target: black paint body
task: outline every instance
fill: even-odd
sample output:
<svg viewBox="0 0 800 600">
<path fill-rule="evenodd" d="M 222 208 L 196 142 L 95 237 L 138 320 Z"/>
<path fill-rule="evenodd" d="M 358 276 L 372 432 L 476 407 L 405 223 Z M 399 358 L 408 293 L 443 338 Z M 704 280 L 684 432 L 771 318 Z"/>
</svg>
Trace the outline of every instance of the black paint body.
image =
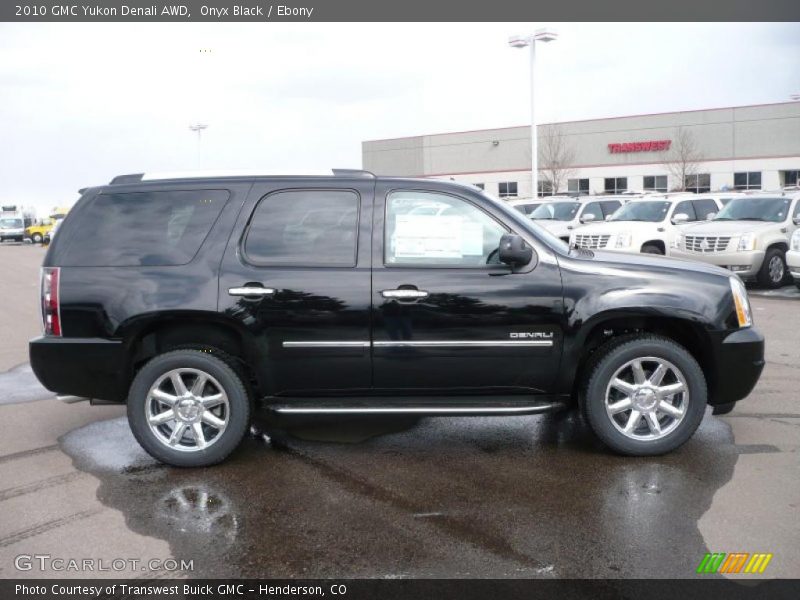
<svg viewBox="0 0 800 600">
<path fill-rule="evenodd" d="M 575 383 L 591 351 L 608 336 L 641 329 L 670 335 L 688 347 L 706 372 L 712 405 L 731 402 L 749 395 L 763 368 L 763 337 L 754 329 L 737 327 L 728 273 L 716 267 L 654 256 L 607 254 L 568 250 L 519 213 L 484 196 L 479 190 L 450 182 L 340 176 L 195 179 L 120 184 L 88 189 L 64 222 L 45 259 L 44 267 L 60 267 L 60 291 L 63 337 L 40 337 L 30 343 L 31 364 L 39 380 L 53 392 L 123 402 L 136 369 L 152 355 L 178 346 L 213 346 L 241 358 L 250 376 L 250 383 L 257 397 L 358 396 L 496 396 L 502 394 L 575 396 Z M 62 267 L 63 249 L 76 242 L 73 226 L 96 193 L 194 189 L 228 189 L 230 197 L 193 260 L 186 265 L 161 267 Z M 406 189 L 447 193 L 471 202 L 527 241 L 536 253 L 530 267 L 514 270 L 502 264 L 470 268 L 428 268 L 384 265 L 383 224 L 387 193 Z M 273 191 L 312 188 L 353 190 L 360 197 L 357 254 L 355 267 L 268 267 L 251 265 L 242 254 L 242 240 L 256 204 Z M 553 345 L 488 347 L 457 343 L 507 339 L 521 335 L 545 336 Z M 228 288 L 257 283 L 277 290 L 273 296 L 254 299 L 228 295 Z M 385 300 L 380 291 L 404 287 L 430 292 L 422 301 Z M 284 348 L 284 342 L 312 341 L 364 342 L 362 346 L 323 348 Z M 379 342 L 435 340 L 454 343 L 443 347 L 387 347 Z"/>
</svg>

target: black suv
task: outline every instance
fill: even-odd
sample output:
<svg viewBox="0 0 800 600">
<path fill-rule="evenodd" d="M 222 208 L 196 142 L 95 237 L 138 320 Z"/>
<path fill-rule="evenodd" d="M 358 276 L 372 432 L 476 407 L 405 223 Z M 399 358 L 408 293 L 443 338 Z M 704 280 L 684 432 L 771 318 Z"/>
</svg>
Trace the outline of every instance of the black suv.
<svg viewBox="0 0 800 600">
<path fill-rule="evenodd" d="M 60 395 L 127 404 L 130 425 L 140 443 L 151 455 L 171 465 L 198 466 L 219 462 L 239 445 L 258 404 L 280 413 L 470 415 L 519 415 L 579 407 L 593 430 L 612 450 L 629 455 L 658 455 L 682 445 L 698 427 L 708 403 L 725 412 L 751 392 L 763 368 L 764 338 L 752 326 L 748 299 L 740 279 L 721 268 L 660 257 L 611 254 L 570 248 L 518 212 L 474 187 L 448 182 L 377 177 L 363 171 L 335 170 L 331 176 L 156 178 L 140 175 L 117 176 L 109 185 L 85 189 L 50 247 L 42 269 L 43 336 L 30 342 L 31 365 L 42 384 Z"/>
</svg>

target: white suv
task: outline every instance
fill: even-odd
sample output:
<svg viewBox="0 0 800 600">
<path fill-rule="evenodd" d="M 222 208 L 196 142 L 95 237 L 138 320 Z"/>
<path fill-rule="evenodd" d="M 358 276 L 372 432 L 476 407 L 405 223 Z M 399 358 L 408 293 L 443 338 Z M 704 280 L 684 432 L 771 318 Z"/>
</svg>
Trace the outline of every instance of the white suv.
<svg viewBox="0 0 800 600">
<path fill-rule="evenodd" d="M 508 201 L 509 205 L 526 215 L 530 215 L 535 209 L 543 203 L 543 200 L 539 199 L 527 198 L 529 199 L 521 199 Z"/>
<path fill-rule="evenodd" d="M 603 221 L 616 211 L 622 204 L 623 199 L 611 197 L 587 197 L 577 198 L 564 197 L 555 198 L 543 203 L 528 216 L 551 233 L 568 243 L 572 230 L 582 225 L 596 221 Z"/>
<path fill-rule="evenodd" d="M 680 194 L 676 195 L 665 194 L 649 196 L 629 201 L 620 208 L 605 222 L 588 225 L 572 233 L 569 240 L 570 245 L 581 248 L 596 249 L 619 252 L 665 254 L 673 239 L 683 224 L 711 218 L 718 212 L 722 205 L 721 200 L 713 195 Z"/>
<path fill-rule="evenodd" d="M 762 285 L 772 288 L 780 287 L 786 279 L 787 253 L 793 233 L 800 223 L 800 193 L 775 192 L 750 195 L 731 200 L 711 221 L 686 227 L 674 241 L 670 251 L 671 256 L 692 259 L 724 267 L 736 273 L 744 280 L 756 280 Z M 793 260 L 793 264 L 800 266 L 800 261 Z"/>
<path fill-rule="evenodd" d="M 794 231 L 791 239 L 789 252 L 786 255 L 787 264 L 792 277 L 796 286 L 800 289 L 800 227 Z M 800 225 L 800 216 L 795 216 L 793 220 L 793 224 Z"/>
</svg>

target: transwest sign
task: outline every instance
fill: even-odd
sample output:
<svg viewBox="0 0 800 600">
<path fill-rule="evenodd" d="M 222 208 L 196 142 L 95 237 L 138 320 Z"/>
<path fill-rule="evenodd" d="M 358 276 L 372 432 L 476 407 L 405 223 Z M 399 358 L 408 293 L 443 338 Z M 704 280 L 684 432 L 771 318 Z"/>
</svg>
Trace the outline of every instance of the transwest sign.
<svg viewBox="0 0 800 600">
<path fill-rule="evenodd" d="M 609 153 L 626 153 L 641 152 L 664 151 L 668 150 L 672 140 L 653 140 L 649 141 L 620 143 L 612 143 L 608 144 Z"/>
</svg>

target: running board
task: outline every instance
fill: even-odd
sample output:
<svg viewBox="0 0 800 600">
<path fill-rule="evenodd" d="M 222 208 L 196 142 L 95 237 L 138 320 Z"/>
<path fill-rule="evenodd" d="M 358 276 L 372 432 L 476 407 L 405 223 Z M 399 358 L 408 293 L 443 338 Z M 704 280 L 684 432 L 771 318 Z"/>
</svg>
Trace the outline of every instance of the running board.
<svg viewBox="0 0 800 600">
<path fill-rule="evenodd" d="M 567 407 L 564 401 L 545 401 L 528 399 L 517 401 L 487 401 L 481 402 L 476 399 L 467 402 L 441 401 L 437 402 L 429 400 L 422 402 L 411 400 L 399 402 L 394 399 L 383 399 L 378 397 L 367 403 L 362 399 L 346 402 L 339 398 L 309 400 L 305 398 L 287 402 L 269 404 L 268 409 L 275 413 L 292 415 L 393 415 L 458 416 L 503 416 L 526 415 L 558 411 Z M 279 399 L 271 398 L 272 402 Z"/>
</svg>

